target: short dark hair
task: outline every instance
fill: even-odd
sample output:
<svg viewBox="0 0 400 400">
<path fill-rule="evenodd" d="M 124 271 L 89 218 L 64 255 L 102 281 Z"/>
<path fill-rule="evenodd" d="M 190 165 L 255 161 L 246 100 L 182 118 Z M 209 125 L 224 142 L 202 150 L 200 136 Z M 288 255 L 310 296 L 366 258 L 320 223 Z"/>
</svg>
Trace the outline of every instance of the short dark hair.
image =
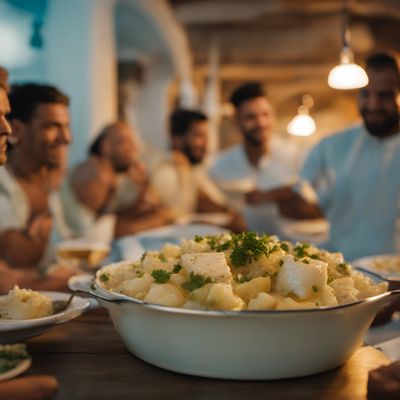
<svg viewBox="0 0 400 400">
<path fill-rule="evenodd" d="M 267 97 L 267 94 L 260 82 L 249 82 L 242 85 L 235 89 L 230 98 L 230 102 L 234 105 L 236 109 L 240 107 L 241 104 L 251 99 L 259 97 Z"/>
<path fill-rule="evenodd" d="M 366 61 L 366 70 L 371 69 L 375 71 L 383 71 L 392 70 L 397 77 L 398 83 L 398 87 L 400 87 L 400 74 L 399 65 L 395 57 L 388 53 L 378 53 L 370 56 Z"/>
<path fill-rule="evenodd" d="M 170 123 L 169 130 L 171 136 L 185 136 L 188 132 L 192 124 L 198 122 L 207 121 L 207 116 L 201 112 L 193 110 L 182 109 L 178 109 L 173 111 L 170 117 Z"/>
<path fill-rule="evenodd" d="M 9 96 L 11 111 L 9 114 L 9 120 L 17 119 L 26 123 L 30 121 L 38 105 L 52 103 L 69 105 L 69 98 L 63 93 L 53 86 L 31 83 L 27 83 L 25 84 L 12 86 Z"/>
</svg>

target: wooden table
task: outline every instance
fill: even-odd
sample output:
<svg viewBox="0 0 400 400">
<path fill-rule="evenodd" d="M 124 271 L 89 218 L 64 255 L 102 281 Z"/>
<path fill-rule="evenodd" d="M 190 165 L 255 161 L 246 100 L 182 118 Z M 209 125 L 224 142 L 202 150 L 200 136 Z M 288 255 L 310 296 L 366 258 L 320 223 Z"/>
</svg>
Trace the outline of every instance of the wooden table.
<svg viewBox="0 0 400 400">
<path fill-rule="evenodd" d="M 388 363 L 388 359 L 381 353 L 370 347 L 362 348 L 341 368 L 311 377 L 277 381 L 231 381 L 200 378 L 173 373 L 147 364 L 127 351 L 116 333 L 105 310 L 96 310 L 64 325 L 57 326 L 44 335 L 28 341 L 28 348 L 33 357 L 33 366 L 28 374 L 50 374 L 55 376 L 61 385 L 56 400 L 95 400 L 99 399 L 116 400 L 170 399 L 185 398 L 193 400 L 258 399 L 351 400 L 366 399 L 367 371 Z"/>
</svg>

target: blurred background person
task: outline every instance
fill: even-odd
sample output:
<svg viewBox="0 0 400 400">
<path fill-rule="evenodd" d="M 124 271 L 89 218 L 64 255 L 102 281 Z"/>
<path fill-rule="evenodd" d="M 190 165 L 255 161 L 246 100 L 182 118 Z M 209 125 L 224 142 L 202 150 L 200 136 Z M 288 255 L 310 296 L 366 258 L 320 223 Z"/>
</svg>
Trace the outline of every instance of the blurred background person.
<svg viewBox="0 0 400 400">
<path fill-rule="evenodd" d="M 205 158 L 207 154 L 208 138 L 208 124 L 207 117 L 201 112 L 192 110 L 178 109 L 171 114 L 169 129 L 171 145 L 171 153 L 169 158 L 158 165 L 153 172 L 151 178 L 152 183 L 161 199 L 162 203 L 172 211 L 175 218 L 188 222 L 197 220 L 195 214 L 218 213 L 226 213 L 227 218 L 224 224 L 236 231 L 242 231 L 245 227 L 241 216 L 227 207 L 225 197 L 209 177 L 204 165 Z"/>
<path fill-rule="evenodd" d="M 245 194 L 251 192 L 252 196 L 258 191 L 270 189 L 296 182 L 298 166 L 299 152 L 289 141 L 282 138 L 274 132 L 275 116 L 270 102 L 261 84 L 257 82 L 251 82 L 239 86 L 232 94 L 230 100 L 235 109 L 234 120 L 241 134 L 242 141 L 217 154 L 209 169 L 210 175 L 231 201 L 233 206 L 244 212 L 248 228 L 261 232 L 283 234 L 278 210 L 275 204 L 246 204 Z"/>
<path fill-rule="evenodd" d="M 60 174 L 66 164 L 68 146 L 71 140 L 71 135 L 69 124 L 68 98 L 56 88 L 51 86 L 30 83 L 14 87 L 10 93 L 11 110 L 8 116 L 13 132 L 13 144 L 8 153 L 8 162 L 6 167 L 1 168 L 0 173 L 0 256 L 14 267 L 38 266 L 46 253 L 52 226 L 52 219 L 49 206 L 49 195 L 62 178 Z"/>
<path fill-rule="evenodd" d="M 139 160 L 139 149 L 136 142 L 134 133 L 128 125 L 122 122 L 116 122 L 105 127 L 91 145 L 89 151 L 89 159 L 75 167 L 66 183 L 61 190 L 61 195 L 65 220 L 71 235 L 108 242 L 115 238 L 164 225 L 168 219 L 168 213 L 161 205 L 159 200 L 149 183 L 145 167 Z"/>
<path fill-rule="evenodd" d="M 400 113 L 399 100 L 400 88 L 400 73 L 396 59 L 388 54 L 376 54 L 367 59 L 366 68 L 370 83 L 360 90 L 358 99 L 359 111 L 364 123 L 324 139 L 313 148 L 305 162 L 300 174 L 302 181 L 293 191 L 290 187 L 264 193 L 264 201 L 277 201 L 283 214 L 295 218 L 307 218 L 324 216 L 329 220 L 330 226 L 329 240 L 324 246 L 331 251 L 340 251 L 349 260 L 376 254 L 395 253 L 400 251 L 399 211 L 400 197 L 400 127 L 399 123 Z M 315 190 L 316 197 L 307 195 L 303 189 L 311 188 Z"/>
<path fill-rule="evenodd" d="M 10 268 L 4 261 L 4 256 L 1 256 L 0 267 L 0 294 L 4 294 L 15 285 L 28 288 L 40 290 L 65 290 L 67 286 L 67 280 L 71 275 L 71 271 L 65 271 L 57 276 L 42 276 L 37 269 L 27 268 Z M 0 166 L 5 164 L 7 157 L 7 141 L 11 135 L 11 127 L 6 117 L 11 110 L 6 90 L 8 90 L 7 77 L 6 70 L 0 67 Z M 10 207 L 10 202 L 4 201 L 8 199 L 8 193 L 0 184 L 0 198 L 1 204 Z M 9 208 L 4 209 L 0 207 L 0 225 L 10 217 L 3 212 L 8 212 Z M 14 232 L 14 237 L 18 239 L 21 232 L 19 229 Z M 32 238 L 28 237 L 28 232 L 26 232 L 28 243 L 33 246 Z M 3 166 L 0 169 L 1 176 L 3 176 L 5 167 Z M 3 233 L 8 241 L 7 236 Z M 0 246 L 4 246 L 3 242 Z"/>
</svg>

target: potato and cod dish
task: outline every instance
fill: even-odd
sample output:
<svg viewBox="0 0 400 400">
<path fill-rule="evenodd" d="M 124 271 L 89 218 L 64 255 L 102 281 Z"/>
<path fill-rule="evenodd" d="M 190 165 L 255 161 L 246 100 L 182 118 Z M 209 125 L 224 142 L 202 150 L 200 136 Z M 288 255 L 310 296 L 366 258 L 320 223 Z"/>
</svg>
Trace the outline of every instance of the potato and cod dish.
<svg viewBox="0 0 400 400">
<path fill-rule="evenodd" d="M 341 253 L 331 253 L 305 243 L 291 243 L 287 241 L 280 241 L 276 236 L 258 235 L 252 232 L 246 232 L 241 234 L 226 234 L 203 236 L 197 236 L 189 240 L 182 240 L 181 245 L 165 244 L 160 251 L 148 251 L 136 262 L 125 261 L 107 266 L 97 272 L 97 283 L 101 288 L 150 303 L 167 306 L 207 310 L 281 310 L 311 308 L 349 303 L 380 294 L 387 291 L 387 283 L 375 284 L 370 278 L 353 269 L 351 265 L 345 262 Z"/>
<path fill-rule="evenodd" d="M 17 286 L 16 286 L 6 295 L 0 297 L 0 320 L 3 319 L 19 320 L 39 318 L 48 316 L 53 314 L 53 304 L 50 298 L 36 291 L 28 289 L 21 289 Z"/>
</svg>

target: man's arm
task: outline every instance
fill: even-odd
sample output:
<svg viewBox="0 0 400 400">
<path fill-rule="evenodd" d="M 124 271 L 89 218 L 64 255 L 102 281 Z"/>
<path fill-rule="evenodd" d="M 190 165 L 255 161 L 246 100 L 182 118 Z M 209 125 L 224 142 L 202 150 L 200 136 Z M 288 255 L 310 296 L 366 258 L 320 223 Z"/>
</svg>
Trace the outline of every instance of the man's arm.
<svg viewBox="0 0 400 400">
<path fill-rule="evenodd" d="M 0 233 L 0 258 L 4 259 L 10 265 L 16 267 L 22 267 L 29 266 L 36 267 L 40 262 L 44 256 L 49 238 L 52 223 L 50 213 L 43 213 L 33 218 L 26 230 L 8 229 Z"/>
<path fill-rule="evenodd" d="M 314 219 L 323 218 L 323 212 L 317 204 L 309 202 L 300 195 L 290 186 L 273 189 L 268 191 L 260 191 L 256 190 L 246 194 L 246 199 L 248 204 L 257 205 L 265 203 L 273 203 L 277 204 L 281 215 L 288 218 L 300 220 L 303 219 Z"/>
<path fill-rule="evenodd" d="M 74 274 L 72 270 L 70 270 L 56 276 L 40 276 L 36 270 L 31 269 L 16 269 L 8 267 L 6 264 L 0 262 L 0 294 L 5 294 L 16 285 L 22 288 L 26 288 L 34 290 L 64 291 L 68 291 L 68 279 Z"/>
</svg>

